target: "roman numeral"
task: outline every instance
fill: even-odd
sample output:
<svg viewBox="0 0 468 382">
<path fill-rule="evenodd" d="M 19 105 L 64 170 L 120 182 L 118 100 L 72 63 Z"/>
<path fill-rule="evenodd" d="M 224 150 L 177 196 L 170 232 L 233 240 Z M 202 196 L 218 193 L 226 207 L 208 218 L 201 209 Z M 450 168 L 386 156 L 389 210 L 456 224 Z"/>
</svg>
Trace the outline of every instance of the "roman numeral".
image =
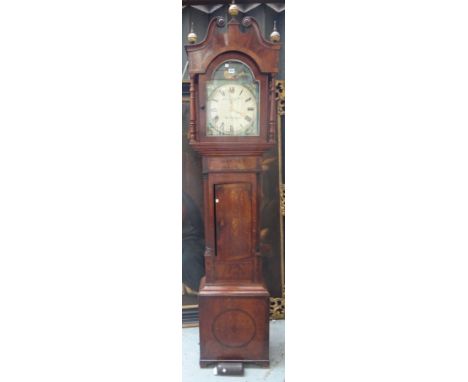
<svg viewBox="0 0 468 382">
<path fill-rule="evenodd" d="M 230 87 L 229 90 L 230 93 L 234 93 L 235 92 L 235 88 L 234 87 Z"/>
<path fill-rule="evenodd" d="M 221 95 L 224 96 L 225 96 L 225 92 L 221 90 L 220 91 Z"/>
<path fill-rule="evenodd" d="M 248 116 L 245 116 L 245 120 L 248 120 L 246 121 L 251 122 L 252 120 L 253 119 Z"/>
<path fill-rule="evenodd" d="M 250 96 L 249 98 L 244 101 L 247 102 L 251 100 L 252 99 Z"/>
<path fill-rule="evenodd" d="M 254 111 L 254 108 L 252 107 L 250 107 L 246 110 L 250 111 Z"/>
<path fill-rule="evenodd" d="M 244 89 L 240 89 L 242 90 L 240 91 L 239 96 L 241 95 Z"/>
</svg>

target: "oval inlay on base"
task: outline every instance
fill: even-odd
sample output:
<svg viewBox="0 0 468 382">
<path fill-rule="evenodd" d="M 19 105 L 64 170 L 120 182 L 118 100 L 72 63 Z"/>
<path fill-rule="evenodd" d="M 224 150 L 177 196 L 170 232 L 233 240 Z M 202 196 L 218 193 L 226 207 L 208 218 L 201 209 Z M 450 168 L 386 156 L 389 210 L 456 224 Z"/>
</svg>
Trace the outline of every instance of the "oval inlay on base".
<svg viewBox="0 0 468 382">
<path fill-rule="evenodd" d="M 256 327 L 254 319 L 246 311 L 239 309 L 230 309 L 219 314 L 214 320 L 212 326 L 212 332 L 217 341 L 222 345 L 226 347 L 235 348 L 243 347 L 249 344 L 255 336 L 256 332 Z"/>
</svg>

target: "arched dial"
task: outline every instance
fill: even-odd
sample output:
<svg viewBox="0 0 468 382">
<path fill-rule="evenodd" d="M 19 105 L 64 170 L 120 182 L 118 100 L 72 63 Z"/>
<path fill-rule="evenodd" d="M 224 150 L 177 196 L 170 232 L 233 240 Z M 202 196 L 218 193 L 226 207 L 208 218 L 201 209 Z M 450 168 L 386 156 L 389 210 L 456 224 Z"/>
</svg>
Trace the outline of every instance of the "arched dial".
<svg viewBox="0 0 468 382">
<path fill-rule="evenodd" d="M 209 90 L 207 102 L 207 136 L 259 136 L 258 123 L 258 112 L 257 99 L 250 87 L 241 83 L 236 83 L 232 81 L 227 82 Z"/>
</svg>

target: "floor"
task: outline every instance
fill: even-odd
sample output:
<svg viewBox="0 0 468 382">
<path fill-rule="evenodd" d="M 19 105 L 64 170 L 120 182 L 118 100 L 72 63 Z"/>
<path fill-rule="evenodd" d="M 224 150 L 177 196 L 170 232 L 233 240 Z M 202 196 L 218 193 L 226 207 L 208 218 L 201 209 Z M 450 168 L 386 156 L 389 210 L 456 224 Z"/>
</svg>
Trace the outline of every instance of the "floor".
<svg viewBox="0 0 468 382">
<path fill-rule="evenodd" d="M 261 381 L 278 382 L 284 382 L 284 320 L 270 321 L 270 368 L 261 368 L 247 365 L 244 369 L 244 376 L 217 376 L 213 374 L 213 367 L 203 368 L 199 368 L 199 352 L 198 327 L 183 329 L 183 343 L 182 347 L 183 353 L 182 365 L 183 369 L 183 382 L 204 382 L 215 381 L 219 382 L 223 380 L 230 382 L 257 382 Z"/>
</svg>

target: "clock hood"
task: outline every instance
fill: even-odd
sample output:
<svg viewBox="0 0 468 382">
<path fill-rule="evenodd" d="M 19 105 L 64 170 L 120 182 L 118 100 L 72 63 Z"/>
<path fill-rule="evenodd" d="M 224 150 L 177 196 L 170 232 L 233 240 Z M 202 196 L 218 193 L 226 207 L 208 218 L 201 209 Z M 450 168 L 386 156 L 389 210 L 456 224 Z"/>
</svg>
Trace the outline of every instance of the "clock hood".
<svg viewBox="0 0 468 382">
<path fill-rule="evenodd" d="M 224 31 L 225 19 L 219 16 L 212 19 L 209 25 L 206 38 L 201 43 L 185 46 L 188 57 L 189 65 L 189 72 L 191 75 L 196 74 L 205 73 L 210 63 L 218 56 L 227 52 L 240 52 L 249 56 L 258 66 L 261 72 L 274 74 L 279 72 L 278 61 L 281 44 L 277 43 L 272 43 L 264 39 L 262 35 L 257 21 L 252 17 L 248 16 L 243 18 L 240 24 L 235 18 L 231 19 L 227 25 L 226 31 Z"/>
</svg>

